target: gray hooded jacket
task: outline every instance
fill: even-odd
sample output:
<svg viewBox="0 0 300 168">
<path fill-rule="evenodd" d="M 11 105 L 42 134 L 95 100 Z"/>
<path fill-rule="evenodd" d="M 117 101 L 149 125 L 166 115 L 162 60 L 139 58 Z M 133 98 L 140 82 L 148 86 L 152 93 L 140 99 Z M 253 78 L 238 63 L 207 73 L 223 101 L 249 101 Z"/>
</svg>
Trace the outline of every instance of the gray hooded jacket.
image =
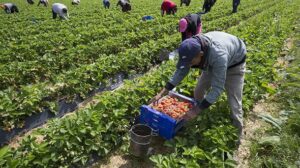
<svg viewBox="0 0 300 168">
<path fill-rule="evenodd" d="M 207 94 L 205 98 L 199 105 L 202 108 L 206 108 L 215 102 L 224 90 L 224 87 L 226 79 L 226 75 L 227 69 L 237 65 L 241 63 L 245 62 L 246 54 L 246 46 L 242 40 L 234 36 L 227 33 L 214 31 L 215 32 L 211 32 L 197 36 L 200 36 L 207 41 L 208 49 L 206 56 L 207 63 L 205 67 L 203 67 L 203 71 L 209 71 L 212 76 L 211 83 L 211 91 Z M 168 90 L 172 89 L 180 83 L 188 73 L 191 67 L 181 69 L 177 67 L 177 69 L 174 74 L 166 86 Z"/>
</svg>

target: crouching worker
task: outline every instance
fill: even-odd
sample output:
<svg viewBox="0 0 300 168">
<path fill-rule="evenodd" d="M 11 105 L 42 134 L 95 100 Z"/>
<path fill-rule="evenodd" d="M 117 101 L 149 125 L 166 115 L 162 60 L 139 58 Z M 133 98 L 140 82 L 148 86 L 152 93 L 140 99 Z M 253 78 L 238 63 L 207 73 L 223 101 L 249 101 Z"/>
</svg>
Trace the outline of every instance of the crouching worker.
<svg viewBox="0 0 300 168">
<path fill-rule="evenodd" d="M 67 20 L 69 17 L 68 11 L 66 6 L 64 4 L 58 3 L 54 3 L 52 6 L 53 19 L 56 19 L 58 14 L 60 18 L 63 19 Z"/>
<path fill-rule="evenodd" d="M 184 5 L 189 6 L 191 1 L 192 0 L 181 0 L 181 2 L 180 6 L 182 6 L 182 4 L 186 4 Z"/>
<path fill-rule="evenodd" d="M 128 0 L 119 0 L 117 4 L 118 7 L 120 5 L 122 9 L 123 12 L 127 12 L 131 10 L 131 8 L 130 1 Z"/>
<path fill-rule="evenodd" d="M 40 6 L 38 5 L 42 4 L 46 7 L 47 7 L 49 3 L 48 0 L 40 0 L 37 6 Z"/>
<path fill-rule="evenodd" d="M 0 8 L 4 9 L 4 10 L 7 14 L 16 13 L 14 12 L 19 13 L 19 11 L 16 5 L 12 3 L 3 3 L 5 4 L 0 4 Z"/>
<path fill-rule="evenodd" d="M 105 9 L 109 9 L 110 7 L 110 1 L 108 0 L 103 0 L 103 4 L 105 8 Z"/>
<path fill-rule="evenodd" d="M 205 0 L 203 6 L 204 13 L 206 13 L 210 12 L 211 8 L 213 7 L 216 2 L 216 0 Z"/>
<path fill-rule="evenodd" d="M 245 69 L 246 63 L 245 64 L 246 56 L 246 47 L 242 40 L 232 35 L 222 32 L 218 32 L 216 31 L 197 35 L 182 42 L 178 50 L 179 54 L 179 59 L 176 67 L 177 69 L 169 81 L 161 91 L 161 92 L 154 97 L 149 103 L 156 103 L 161 97 L 165 95 L 182 81 L 189 72 L 191 68 L 197 68 L 202 70 L 202 73 L 198 80 L 198 83 L 194 91 L 194 97 L 197 105 L 190 110 L 183 119 L 188 120 L 195 118 L 204 110 L 216 102 L 219 96 L 226 90 L 228 100 L 231 110 L 231 117 L 234 125 L 238 130 L 239 141 L 237 143 L 238 146 L 242 137 L 243 125 L 242 95 L 243 91 Z"/>
<path fill-rule="evenodd" d="M 80 1 L 81 0 L 72 0 L 72 5 L 79 5 Z"/>
<path fill-rule="evenodd" d="M 198 34 L 202 32 L 202 24 L 201 20 L 200 15 L 196 14 L 189 14 L 183 18 L 179 21 L 179 32 L 181 32 L 182 36 L 182 41 L 184 41 L 186 39 Z"/>
<path fill-rule="evenodd" d="M 173 14 L 174 16 L 177 11 L 177 5 L 173 2 L 170 0 L 164 0 L 161 6 L 161 14 L 163 17 L 165 13 L 168 15 Z"/>
</svg>

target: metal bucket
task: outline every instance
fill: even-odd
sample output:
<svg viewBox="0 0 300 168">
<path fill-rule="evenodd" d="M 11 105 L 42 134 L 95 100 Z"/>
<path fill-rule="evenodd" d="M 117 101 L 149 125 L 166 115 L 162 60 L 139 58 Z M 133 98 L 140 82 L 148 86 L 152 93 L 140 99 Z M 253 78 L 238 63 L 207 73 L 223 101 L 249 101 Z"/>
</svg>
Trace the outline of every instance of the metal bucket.
<svg viewBox="0 0 300 168">
<path fill-rule="evenodd" d="M 149 149 L 151 141 L 152 136 L 155 135 L 156 135 L 150 127 L 146 125 L 142 124 L 137 124 L 133 126 L 132 127 L 130 130 L 130 140 L 131 138 L 129 150 L 131 154 L 137 157 L 145 157 L 149 154 L 150 150 Z"/>
</svg>

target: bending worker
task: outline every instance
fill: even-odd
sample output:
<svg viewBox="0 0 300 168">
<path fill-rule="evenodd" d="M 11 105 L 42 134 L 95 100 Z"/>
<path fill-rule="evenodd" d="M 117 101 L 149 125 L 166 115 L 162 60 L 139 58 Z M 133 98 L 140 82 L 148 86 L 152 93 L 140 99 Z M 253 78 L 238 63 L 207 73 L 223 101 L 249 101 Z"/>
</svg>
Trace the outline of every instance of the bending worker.
<svg viewBox="0 0 300 168">
<path fill-rule="evenodd" d="M 200 15 L 196 14 L 189 14 L 183 18 L 179 21 L 179 32 L 181 32 L 182 36 L 182 41 L 184 41 L 186 39 L 198 34 L 202 32 L 202 24 L 201 20 Z"/>
<path fill-rule="evenodd" d="M 17 12 L 15 13 L 19 13 L 19 11 L 16 5 L 12 3 L 3 3 L 5 4 L 0 4 L 0 8 L 4 9 L 4 11 L 8 14 L 13 13 Z"/>
<path fill-rule="evenodd" d="M 37 6 L 40 6 L 38 5 L 42 4 L 46 7 L 47 7 L 49 3 L 48 0 L 40 0 Z"/>
<path fill-rule="evenodd" d="M 69 17 L 68 11 L 66 6 L 64 4 L 58 3 L 54 3 L 52 6 L 53 19 L 56 19 L 58 14 L 60 18 L 63 19 L 68 19 Z"/>
<path fill-rule="evenodd" d="M 120 5 L 122 9 L 123 12 L 127 12 L 131 10 L 131 8 L 130 1 L 128 0 L 119 0 L 117 4 L 117 6 Z"/>
<path fill-rule="evenodd" d="M 164 0 L 161 6 L 161 13 L 163 17 L 165 13 L 168 15 L 173 14 L 174 16 L 177 11 L 177 5 L 173 2 L 170 0 Z"/>
<path fill-rule="evenodd" d="M 71 4 L 72 2 L 72 5 L 79 5 L 80 1 L 81 0 L 72 0 Z"/>
<path fill-rule="evenodd" d="M 186 4 L 184 5 L 189 6 L 191 1 L 192 0 L 181 0 L 180 6 L 182 6 L 182 4 Z"/>
<path fill-rule="evenodd" d="M 179 50 L 179 59 L 177 65 L 177 69 L 173 75 L 173 76 L 159 94 L 156 95 L 149 103 L 155 103 L 181 82 L 188 73 L 191 68 L 198 68 L 203 70 L 201 75 L 198 80 L 198 83 L 194 91 L 194 97 L 197 105 L 188 112 L 185 118 L 187 120 L 193 119 L 202 111 L 210 106 L 217 101 L 218 98 L 224 90 L 226 90 L 229 104 L 232 112 L 231 116 L 233 120 L 233 124 L 238 130 L 239 139 L 238 144 L 239 146 L 240 142 L 241 137 L 242 139 L 243 123 L 242 96 L 244 81 L 246 53 L 246 47 L 242 40 L 232 35 L 222 32 L 215 31 L 204 34 L 200 34 L 191 38 L 187 39 L 180 44 Z"/>
<path fill-rule="evenodd" d="M 103 0 L 103 4 L 105 8 L 109 9 L 110 5 L 110 1 L 108 0 Z"/>
<path fill-rule="evenodd" d="M 213 7 L 216 2 L 216 0 L 205 0 L 203 6 L 204 13 L 210 12 L 211 8 Z"/>
</svg>

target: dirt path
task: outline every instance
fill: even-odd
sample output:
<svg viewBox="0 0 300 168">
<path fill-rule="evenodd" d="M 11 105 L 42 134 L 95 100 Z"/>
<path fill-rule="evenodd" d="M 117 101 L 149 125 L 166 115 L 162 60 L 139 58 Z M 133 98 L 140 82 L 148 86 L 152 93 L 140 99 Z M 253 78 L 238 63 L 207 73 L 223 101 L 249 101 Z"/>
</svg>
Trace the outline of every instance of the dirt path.
<svg viewBox="0 0 300 168">
<path fill-rule="evenodd" d="M 249 164 L 250 150 L 251 142 L 258 139 L 262 137 L 263 133 L 268 129 L 269 125 L 257 117 L 258 114 L 267 114 L 276 115 L 280 112 L 281 108 L 281 104 L 279 102 L 275 97 L 279 95 L 275 95 L 271 97 L 266 96 L 267 98 L 256 103 L 253 109 L 244 120 L 244 131 L 245 133 L 244 138 L 241 142 L 241 144 L 239 148 L 235 153 L 234 157 L 238 164 L 237 168 L 250 168 Z M 288 55 L 293 46 L 293 39 L 289 38 L 285 41 L 285 43 L 281 53 L 279 54 L 282 56 L 277 59 L 277 63 L 274 66 L 279 68 L 284 71 L 287 67 L 291 58 Z M 277 84 L 272 84 L 273 87 L 277 87 Z"/>
<path fill-rule="evenodd" d="M 270 98 L 265 101 L 261 101 L 256 104 L 253 109 L 245 120 L 244 123 L 244 130 L 245 134 L 243 139 L 239 148 L 235 153 L 235 161 L 236 159 L 238 165 L 237 168 L 250 168 L 248 160 L 250 156 L 250 150 L 251 142 L 260 138 L 265 131 L 269 126 L 268 124 L 261 120 L 256 116 L 259 114 L 271 114 L 278 113 L 280 110 L 280 104 L 276 102 L 275 98 L 273 97 L 271 98 Z"/>
<path fill-rule="evenodd" d="M 92 168 L 152 168 L 154 167 L 152 163 L 148 158 L 144 159 L 140 159 L 135 157 L 128 154 L 119 154 L 123 152 L 120 152 L 118 151 L 114 153 L 105 160 L 102 161 L 92 166 Z M 158 137 L 153 137 L 152 140 L 151 145 L 152 143 L 151 148 L 154 149 L 153 152 L 155 154 L 164 154 L 174 152 L 169 148 L 164 146 L 165 139 Z"/>
</svg>

